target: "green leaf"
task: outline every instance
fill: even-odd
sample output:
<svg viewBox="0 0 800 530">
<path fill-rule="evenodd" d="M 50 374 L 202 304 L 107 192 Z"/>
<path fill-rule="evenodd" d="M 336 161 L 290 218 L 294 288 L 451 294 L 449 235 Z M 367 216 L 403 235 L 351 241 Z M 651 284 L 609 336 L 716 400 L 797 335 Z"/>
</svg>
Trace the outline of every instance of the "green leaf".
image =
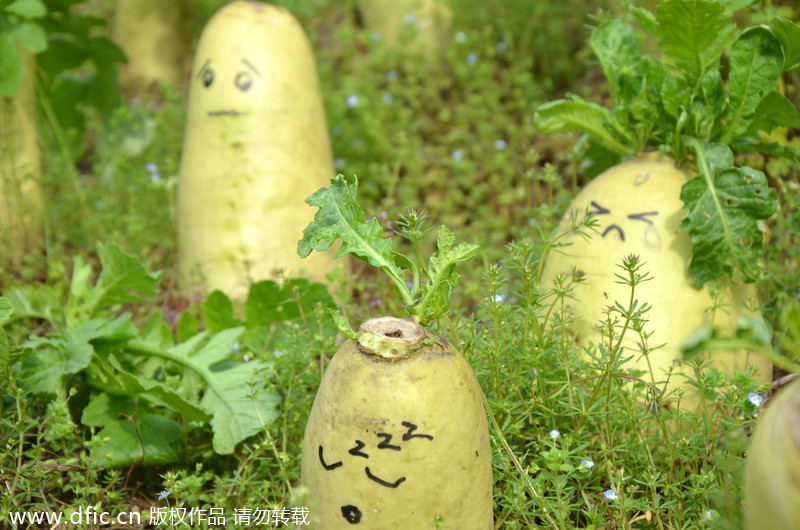
<svg viewBox="0 0 800 530">
<path fill-rule="evenodd" d="M 47 13 L 47 8 L 41 0 L 15 0 L 3 9 L 5 12 L 17 15 L 23 18 L 39 18 L 44 17 Z"/>
<path fill-rule="evenodd" d="M 177 342 L 181 343 L 186 341 L 191 337 L 196 335 L 199 331 L 199 324 L 197 319 L 194 314 L 189 311 L 183 311 L 176 327 L 176 336 Z"/>
<path fill-rule="evenodd" d="M 327 311 L 332 318 L 341 334 L 347 339 L 357 341 L 357 333 L 352 328 L 345 315 L 337 308 L 328 308 Z"/>
<path fill-rule="evenodd" d="M 542 132 L 546 134 L 576 130 L 581 130 L 594 139 L 599 141 L 608 149 L 613 152 L 624 155 L 629 155 L 634 153 L 635 138 L 625 131 L 623 126 L 616 122 L 608 109 L 594 103 L 588 102 L 574 95 L 569 99 L 552 101 L 541 105 L 536 111 L 534 117 L 534 125 Z M 619 140 L 618 136 L 624 138 L 625 142 Z M 613 129 L 615 133 L 609 132 Z"/>
<path fill-rule="evenodd" d="M 777 127 L 800 128 L 800 119 L 798 119 L 798 111 L 790 101 L 782 94 L 776 91 L 771 91 L 759 104 L 754 113 L 754 117 L 745 136 L 755 136 L 759 130 L 769 134 Z"/>
<path fill-rule="evenodd" d="M 447 311 L 452 290 L 457 286 L 461 278 L 457 271 L 457 263 L 471 260 L 478 252 L 478 246 L 471 244 L 463 243 L 454 248 L 455 236 L 446 226 L 442 225 L 438 231 L 437 252 L 431 256 L 426 273 L 429 281 L 423 285 L 420 303 L 415 308 L 415 317 L 423 325 L 438 318 Z"/>
<path fill-rule="evenodd" d="M 783 64 L 783 52 L 780 42 L 767 27 L 754 27 L 745 31 L 734 44 L 730 54 L 729 97 L 726 131 L 722 138 L 722 143 L 728 143 L 741 136 L 747 131 L 755 116 L 755 112 L 761 101 L 772 91 L 781 75 Z"/>
<path fill-rule="evenodd" d="M 139 259 L 122 251 L 116 244 L 104 244 L 98 241 L 97 248 L 99 257 L 102 264 L 102 271 L 96 284 L 92 306 L 93 312 L 100 308 L 142 300 L 141 296 L 134 294 L 151 295 L 156 294 L 161 273 L 149 273 Z"/>
<path fill-rule="evenodd" d="M 638 58 L 638 44 L 635 32 L 633 27 L 619 19 L 614 18 L 604 20 L 593 30 L 590 41 L 593 52 L 597 57 L 609 82 L 611 90 L 611 95 L 617 104 L 624 104 L 624 102 L 616 99 L 620 92 L 620 79 L 630 67 Z"/>
<path fill-rule="evenodd" d="M 209 294 L 203 304 L 202 310 L 203 322 L 204 326 L 211 334 L 215 334 L 221 330 L 238 326 L 242 323 L 236 318 L 233 304 L 227 295 L 225 295 L 222 291 L 216 290 Z"/>
<path fill-rule="evenodd" d="M 661 50 L 674 61 L 677 67 L 686 75 L 690 85 L 694 85 L 709 68 L 717 64 L 728 39 L 734 29 L 729 16 L 721 2 L 709 0 L 666 0 L 657 7 L 657 36 Z"/>
<path fill-rule="evenodd" d="M 22 60 L 18 49 L 14 41 L 10 35 L 6 33 L 0 33 L 0 96 L 5 96 L 13 94 L 21 83 L 22 77 Z"/>
<path fill-rule="evenodd" d="M 760 0 L 718 0 L 725 8 L 727 14 L 732 14 L 742 8 L 747 7 L 754 4 Z"/>
<path fill-rule="evenodd" d="M 10 349 L 7 337 L 2 327 L 4 323 L 8 321 L 14 309 L 10 301 L 5 297 L 0 297 L 0 377 L 2 377 L 6 370 L 9 363 L 10 353 Z"/>
<path fill-rule="evenodd" d="M 26 318 L 43 319 L 57 325 L 63 322 L 63 312 L 61 308 L 61 303 L 55 291 L 47 286 L 41 285 L 12 286 L 5 290 L 6 297 L 14 308 L 13 321 Z"/>
<path fill-rule="evenodd" d="M 29 52 L 35 54 L 43 52 L 47 47 L 47 35 L 44 29 L 38 24 L 31 22 L 21 22 L 9 29 L 9 34 L 23 47 Z"/>
<path fill-rule="evenodd" d="M 172 419 L 138 410 L 129 419 L 123 418 L 109 423 L 99 432 L 92 437 L 90 458 L 95 466 L 107 468 L 129 467 L 135 464 L 148 465 L 161 465 L 175 462 L 179 458 L 174 446 L 181 438 L 181 429 Z"/>
<path fill-rule="evenodd" d="M 800 26 L 791 21 L 784 18 L 777 17 L 770 22 L 776 37 L 780 40 L 784 54 L 784 60 L 783 71 L 787 72 L 795 69 L 800 68 Z"/>
<path fill-rule="evenodd" d="M 169 350 L 172 354 L 182 356 L 184 366 L 188 366 L 200 375 L 205 385 L 204 392 L 199 404 L 204 411 L 213 416 L 210 422 L 214 433 L 212 443 L 214 450 L 220 454 L 231 454 L 239 442 L 263 430 L 277 415 L 277 408 L 280 398 L 269 389 L 263 373 L 267 371 L 267 366 L 256 358 L 247 363 L 237 361 L 225 362 L 230 360 L 233 345 L 238 339 L 244 328 L 232 328 L 223 330 L 213 336 L 199 351 L 186 355 L 187 351 L 191 351 L 195 344 L 183 344 Z"/>
<path fill-rule="evenodd" d="M 745 281 L 754 281 L 757 275 L 756 263 L 762 259 L 763 233 L 758 222 L 773 214 L 777 208 L 777 193 L 769 187 L 766 177 L 762 172 L 748 168 L 724 168 L 714 171 L 708 163 L 704 147 L 693 141 L 701 175 L 688 181 L 682 188 L 681 198 L 690 211 L 680 225 L 691 237 L 694 252 L 688 270 L 699 286 L 720 276 L 732 277 L 735 271 L 740 271 Z"/>
<path fill-rule="evenodd" d="M 358 182 L 356 177 L 351 187 L 341 174 L 331 180 L 332 185 L 318 190 L 305 200 L 308 204 L 319 208 L 314 219 L 304 230 L 303 238 L 298 242 L 297 253 L 303 258 L 307 257 L 312 250 L 321 251 L 327 250 L 340 238 L 342 243 L 334 258 L 350 254 L 382 270 L 388 275 L 400 292 L 406 305 L 411 305 L 415 300 L 405 281 L 403 270 L 417 268 L 406 257 L 392 250 L 391 238 L 384 238 L 384 229 L 375 217 L 366 223 L 364 213 L 355 200 Z"/>
</svg>

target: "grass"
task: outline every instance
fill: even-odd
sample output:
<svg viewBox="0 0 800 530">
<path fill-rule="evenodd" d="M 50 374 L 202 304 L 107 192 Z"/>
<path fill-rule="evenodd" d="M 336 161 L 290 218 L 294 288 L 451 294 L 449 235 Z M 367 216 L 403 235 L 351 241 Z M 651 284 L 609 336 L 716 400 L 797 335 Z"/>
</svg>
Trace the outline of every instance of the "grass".
<svg viewBox="0 0 800 530">
<path fill-rule="evenodd" d="M 697 376 L 688 383 L 698 389 L 704 414 L 680 406 L 680 395 L 659 396 L 646 375 L 626 370 L 620 335 L 645 332 L 627 299 L 608 311 L 607 348 L 585 351 L 573 342 L 567 300 L 580 275 L 559 278 L 553 286 L 541 282 L 543 260 L 559 243 L 553 230 L 582 181 L 580 149 L 562 138 L 541 138 L 530 119 L 536 104 L 570 89 L 600 99 L 605 96 L 588 81 L 598 75 L 584 64 L 586 3 L 572 0 L 559 4 L 531 6 L 524 2 L 468 3 L 455 13 L 451 40 L 443 62 L 435 67 L 390 47 L 359 26 L 349 3 L 308 2 L 298 12 L 315 45 L 338 171 L 359 175 L 364 209 L 397 230 L 408 207 L 424 211 L 435 224 L 446 223 L 461 240 L 482 245 L 481 263 L 463 267 L 464 282 L 453 302 L 449 321 L 432 327 L 456 344 L 472 365 L 487 398 L 493 449 L 495 519 L 497 528 L 743 528 L 742 477 L 748 439 L 761 410 L 747 398 L 751 392 L 765 393 L 748 372 L 725 376 L 696 359 Z M 51 330 L 40 320 L 16 321 L 4 327 L 12 347 L 10 362 L 0 364 L 0 484 L 0 522 L 8 524 L 11 511 L 68 511 L 90 506 L 111 512 L 140 511 L 146 521 L 156 506 L 169 509 L 214 508 L 246 521 L 244 508 L 270 510 L 267 516 L 291 521 L 293 508 L 308 506 L 308 492 L 299 486 L 303 430 L 322 374 L 340 339 L 315 323 L 327 317 L 319 307 L 319 317 L 273 323 L 235 354 L 264 361 L 266 386 L 282 397 L 277 418 L 227 456 L 213 452 L 209 427 L 174 418 L 181 427 L 174 464 L 102 468 L 93 456 L 98 430 L 79 421 L 93 390 L 83 373 L 68 377 L 62 395 L 37 396 L 25 391 L 16 364 L 28 354 L 20 345 Z M 118 109 L 108 123 L 94 117 L 82 156 L 67 160 L 45 123 L 40 129 L 47 154 L 48 258 L 32 257 L 21 270 L 1 270 L 0 291 L 17 284 L 48 283 L 58 300 L 67 300 L 76 255 L 99 269 L 94 242 L 112 240 L 164 275 L 157 296 L 125 307 L 141 327 L 157 312 L 171 334 L 179 334 L 187 312 L 203 325 L 203 299 L 185 299 L 172 288 L 172 258 L 174 201 L 184 111 L 181 87 L 163 87 Z M 800 306 L 797 269 L 800 223 L 798 168 L 764 159 L 749 162 L 765 167 L 779 192 L 780 214 L 770 221 L 771 238 L 758 287 L 762 315 L 773 330 L 772 349 L 790 358 L 800 353 Z M 388 283 L 359 264 L 336 271 L 330 288 L 351 323 L 404 311 Z M 645 265 L 630 258 L 618 264 L 635 298 Z M 220 2 L 199 2 L 198 17 L 205 20 Z M 787 93 L 796 93 L 796 79 L 787 78 Z M 574 228 L 591 235 L 591 227 L 576 222 Z M 620 8 L 595 1 L 590 8 Z M 282 336 L 280 352 L 269 346 Z M 429 237 L 418 252 L 430 252 Z"/>
</svg>

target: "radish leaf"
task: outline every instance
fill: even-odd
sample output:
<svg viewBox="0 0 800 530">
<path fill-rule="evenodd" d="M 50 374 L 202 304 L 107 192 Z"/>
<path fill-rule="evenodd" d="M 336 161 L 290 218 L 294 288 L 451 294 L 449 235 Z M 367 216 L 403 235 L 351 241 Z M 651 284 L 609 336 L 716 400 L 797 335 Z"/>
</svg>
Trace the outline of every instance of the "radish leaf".
<svg viewBox="0 0 800 530">
<path fill-rule="evenodd" d="M 758 222 L 767 218 L 777 210 L 777 192 L 769 187 L 766 177 L 762 172 L 749 168 L 713 167 L 707 154 L 707 147 L 695 142 L 698 164 L 701 174 L 687 182 L 682 189 L 681 198 L 689 209 L 689 213 L 681 223 L 681 227 L 689 233 L 693 244 L 693 256 L 688 269 L 699 286 L 720 276 L 732 276 L 737 269 L 741 271 L 744 281 L 753 282 L 758 274 L 757 264 L 762 253 L 764 234 Z"/>
</svg>

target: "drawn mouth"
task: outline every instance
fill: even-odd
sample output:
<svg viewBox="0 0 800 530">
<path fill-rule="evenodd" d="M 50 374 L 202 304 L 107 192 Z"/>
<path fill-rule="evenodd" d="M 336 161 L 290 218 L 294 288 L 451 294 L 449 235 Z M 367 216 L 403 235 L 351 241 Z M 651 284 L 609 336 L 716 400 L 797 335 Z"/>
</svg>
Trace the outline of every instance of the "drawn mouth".
<svg viewBox="0 0 800 530">
<path fill-rule="evenodd" d="M 246 112 L 228 109 L 223 110 L 216 110 L 208 111 L 207 114 L 209 117 L 228 116 L 245 116 L 249 113 Z"/>
</svg>

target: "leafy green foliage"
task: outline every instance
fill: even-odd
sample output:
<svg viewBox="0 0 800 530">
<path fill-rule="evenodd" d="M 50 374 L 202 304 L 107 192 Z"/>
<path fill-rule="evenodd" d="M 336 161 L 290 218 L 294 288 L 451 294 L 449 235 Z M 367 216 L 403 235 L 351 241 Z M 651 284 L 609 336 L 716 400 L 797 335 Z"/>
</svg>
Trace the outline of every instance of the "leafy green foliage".
<svg viewBox="0 0 800 530">
<path fill-rule="evenodd" d="M 732 21 L 735 12 L 753 2 L 708 0 L 667 0 L 659 4 L 656 15 L 639 7 L 632 12 L 644 27 L 656 37 L 663 59 L 640 53 L 634 27 L 617 18 L 602 18 L 592 33 L 591 45 L 608 81 L 613 102 L 610 110 L 575 96 L 541 105 L 533 118 L 539 130 L 548 133 L 577 129 L 585 133 L 597 147 L 615 154 L 617 160 L 655 148 L 668 152 L 680 163 L 691 166 L 693 153 L 702 176 L 688 182 L 682 196 L 689 212 L 682 226 L 690 233 L 694 246 L 690 271 L 699 286 L 722 275 L 730 276 L 741 269 L 741 278 L 751 283 L 758 277 L 755 264 L 762 252 L 763 227 L 758 223 L 777 210 L 776 192 L 769 190 L 764 175 L 747 168 L 735 169 L 733 152 L 757 151 L 798 161 L 798 150 L 762 141 L 761 132 L 769 134 L 777 127 L 800 127 L 797 109 L 775 88 L 783 71 L 793 68 L 798 40 L 797 25 L 777 17 L 772 26 L 752 26 L 740 32 Z M 704 150 L 718 151 L 726 148 L 728 155 L 715 158 L 712 170 L 701 162 Z M 726 53 L 729 66 L 726 80 L 722 76 L 722 58 Z"/>
<path fill-rule="evenodd" d="M 758 221 L 768 218 L 776 211 L 777 195 L 775 190 L 770 188 L 764 173 L 747 167 L 741 168 L 732 167 L 732 153 L 723 146 L 717 146 L 727 153 L 728 162 L 721 167 L 711 165 L 701 147 L 697 152 L 701 175 L 689 180 L 682 189 L 681 198 L 689 209 L 689 214 L 683 219 L 681 226 L 692 237 L 693 255 L 689 270 L 700 286 L 721 275 L 731 277 L 738 269 L 748 283 L 755 281 L 759 275 L 758 264 L 763 253 L 763 231 Z"/>
<path fill-rule="evenodd" d="M 291 347 L 290 338 L 271 327 L 296 323 L 308 312 L 307 321 L 315 322 L 315 304 L 333 308 L 333 302 L 323 286 L 303 280 L 291 280 L 281 286 L 269 281 L 254 285 L 248 297 L 244 322 L 235 317 L 232 302 L 219 290 L 211 294 L 203 304 L 204 332 L 182 318 L 185 336 L 178 344 L 157 313 L 140 329 L 132 322 L 130 312 L 116 313 L 120 305 L 140 302 L 155 293 L 160 275 L 148 272 L 138 259 L 121 251 L 116 245 L 98 243 L 98 254 L 102 269 L 94 284 L 90 280 L 92 269 L 79 258 L 75 260 L 70 297 L 63 312 L 59 301 L 45 289 L 10 289 L 10 297 L 0 299 L 0 325 L 9 320 L 13 303 L 17 320 L 35 318 L 48 320 L 52 330 L 48 335 L 33 337 L 21 345 L 24 353 L 19 365 L 21 385 L 30 392 L 64 399 L 81 378 L 92 390 L 82 419 L 84 425 L 101 429 L 93 438 L 91 456 L 97 465 L 116 467 L 137 463 L 156 464 L 175 461 L 182 428 L 174 419 L 176 415 L 187 421 L 210 425 L 213 432 L 212 447 L 219 454 L 231 454 L 239 442 L 260 432 L 276 418 L 280 400 L 268 383 L 271 358 L 237 358 L 237 351 L 251 346 L 252 351 Z M 320 332 L 335 334 L 330 327 L 319 326 Z M 4 347 L 3 359 L 9 355 Z"/>
<path fill-rule="evenodd" d="M 45 5 L 39 0 L 15 0 L 0 3 L 0 96 L 12 94 L 17 88 L 21 82 L 23 65 L 19 46 L 29 53 L 36 54 L 40 53 L 47 48 L 47 39 L 45 31 L 39 21 L 47 12 Z"/>
<path fill-rule="evenodd" d="M 308 204 L 319 208 L 312 223 L 304 231 L 303 237 L 298 243 L 297 252 L 302 257 L 307 257 L 312 250 L 325 251 L 341 238 L 342 243 L 334 258 L 350 254 L 384 271 L 397 289 L 411 316 L 424 325 L 444 315 L 448 309 L 451 291 L 460 281 L 457 264 L 471 259 L 477 254 L 478 246 L 462 243 L 454 248 L 455 238 L 452 232 L 444 226 L 440 227 L 438 234 L 438 251 L 431 256 L 428 267 L 422 270 L 409 258 L 393 250 L 391 239 L 383 237 L 383 230 L 375 217 L 366 222 L 363 211 L 356 201 L 357 177 L 351 187 L 342 175 L 336 175 L 330 187 L 319 189 L 306 200 Z M 411 283 L 406 283 L 403 270 L 410 271 L 413 279 Z M 420 274 L 428 281 L 420 282 Z"/>
</svg>

